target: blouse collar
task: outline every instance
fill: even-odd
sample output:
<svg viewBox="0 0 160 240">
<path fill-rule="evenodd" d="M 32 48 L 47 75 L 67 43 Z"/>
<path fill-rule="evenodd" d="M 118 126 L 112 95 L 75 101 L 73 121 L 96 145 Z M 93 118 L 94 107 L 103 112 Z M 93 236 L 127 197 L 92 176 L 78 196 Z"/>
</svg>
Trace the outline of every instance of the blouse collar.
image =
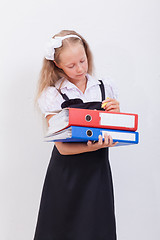
<svg viewBox="0 0 160 240">
<path fill-rule="evenodd" d="M 55 86 L 58 90 L 61 84 L 62 83 L 61 90 L 66 88 L 68 89 L 72 89 L 77 88 L 76 85 L 75 85 L 69 81 L 65 78 L 63 78 L 59 79 L 55 84 Z M 87 80 L 87 85 L 86 89 L 87 89 L 95 85 L 100 84 L 99 80 L 95 78 L 94 78 L 90 75 L 88 73 L 86 74 Z M 61 82 L 63 81 L 63 83 Z"/>
</svg>

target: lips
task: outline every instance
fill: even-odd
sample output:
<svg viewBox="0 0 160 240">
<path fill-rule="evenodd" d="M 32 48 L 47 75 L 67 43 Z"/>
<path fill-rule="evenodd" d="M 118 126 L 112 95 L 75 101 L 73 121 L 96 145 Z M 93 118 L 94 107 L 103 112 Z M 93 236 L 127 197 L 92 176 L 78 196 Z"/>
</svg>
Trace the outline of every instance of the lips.
<svg viewBox="0 0 160 240">
<path fill-rule="evenodd" d="M 81 76 L 85 74 L 83 73 L 76 76 Z"/>
</svg>

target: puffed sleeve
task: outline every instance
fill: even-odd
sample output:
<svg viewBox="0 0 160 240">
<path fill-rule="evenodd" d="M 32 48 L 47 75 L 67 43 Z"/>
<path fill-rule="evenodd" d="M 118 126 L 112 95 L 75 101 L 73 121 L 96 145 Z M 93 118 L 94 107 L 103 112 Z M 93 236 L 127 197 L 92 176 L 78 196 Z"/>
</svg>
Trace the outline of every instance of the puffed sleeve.
<svg viewBox="0 0 160 240">
<path fill-rule="evenodd" d="M 61 95 L 57 90 L 55 87 L 48 87 L 43 91 L 38 100 L 38 104 L 41 111 L 45 116 L 46 117 L 47 115 L 59 112 L 62 108 L 61 107 L 62 102 L 64 101 Z"/>
<path fill-rule="evenodd" d="M 112 98 L 114 99 L 118 99 L 118 90 L 116 85 L 113 80 L 109 79 L 111 78 L 105 78 L 107 79 L 102 79 L 102 80 L 104 84 L 106 97 Z"/>
</svg>

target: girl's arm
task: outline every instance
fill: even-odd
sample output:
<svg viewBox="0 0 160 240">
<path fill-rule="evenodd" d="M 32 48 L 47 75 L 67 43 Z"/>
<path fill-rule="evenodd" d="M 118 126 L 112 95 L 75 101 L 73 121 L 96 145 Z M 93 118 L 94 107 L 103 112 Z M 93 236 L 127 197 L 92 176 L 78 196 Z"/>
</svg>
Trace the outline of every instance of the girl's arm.
<svg viewBox="0 0 160 240">
<path fill-rule="evenodd" d="M 98 142 L 93 143 L 92 141 L 88 141 L 87 143 L 74 143 L 60 142 L 56 142 L 55 144 L 57 148 L 60 153 L 60 154 L 65 155 L 70 155 L 82 153 L 87 152 L 95 151 L 102 148 L 111 147 L 115 146 L 118 143 L 113 143 L 112 137 L 106 134 L 104 137 L 104 142 L 101 135 L 99 135 L 99 139 Z"/>
<path fill-rule="evenodd" d="M 92 141 L 88 141 L 87 143 L 74 143 L 60 142 L 56 142 L 55 144 L 57 148 L 60 153 L 60 154 L 65 155 L 72 155 L 87 152 L 95 151 L 102 148 L 111 147 L 115 146 L 118 143 L 113 143 L 112 137 L 106 134 L 104 137 L 104 142 L 101 135 L 100 134 L 98 142 L 93 143 Z M 46 117 L 48 122 L 52 115 L 49 115 Z M 48 124 L 49 126 L 49 123 Z"/>
</svg>

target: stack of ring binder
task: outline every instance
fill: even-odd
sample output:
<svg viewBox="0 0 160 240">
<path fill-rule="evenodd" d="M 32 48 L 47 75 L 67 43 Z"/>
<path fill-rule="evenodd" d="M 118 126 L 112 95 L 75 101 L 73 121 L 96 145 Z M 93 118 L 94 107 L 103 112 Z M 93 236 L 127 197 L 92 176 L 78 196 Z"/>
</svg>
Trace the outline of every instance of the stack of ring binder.
<svg viewBox="0 0 160 240">
<path fill-rule="evenodd" d="M 86 142 L 90 140 L 94 142 L 98 141 L 100 134 L 104 138 L 105 134 L 110 135 L 114 141 L 112 142 L 117 142 L 116 146 L 129 145 L 134 144 L 138 144 L 139 140 L 139 132 L 137 132 L 138 124 L 138 114 L 129 113 L 111 112 L 104 111 L 98 110 L 85 109 L 73 108 L 65 108 L 55 115 L 49 120 L 49 127 L 47 133 L 45 137 L 45 141 L 50 142 L 54 141 L 55 142 L 59 141 L 60 142 Z"/>
</svg>

